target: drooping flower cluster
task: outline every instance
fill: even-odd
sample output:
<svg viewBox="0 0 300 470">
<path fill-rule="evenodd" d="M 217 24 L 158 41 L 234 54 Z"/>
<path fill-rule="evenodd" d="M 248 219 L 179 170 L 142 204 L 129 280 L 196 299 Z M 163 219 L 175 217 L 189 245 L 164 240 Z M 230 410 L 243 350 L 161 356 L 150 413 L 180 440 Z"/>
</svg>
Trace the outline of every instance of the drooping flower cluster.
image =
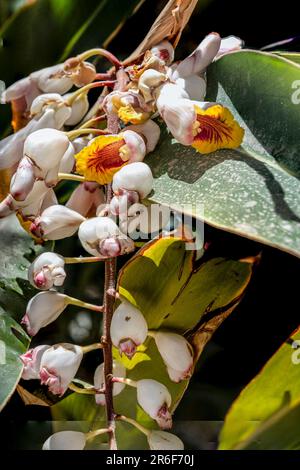
<svg viewBox="0 0 300 470">
<path fill-rule="evenodd" d="M 171 43 L 164 41 L 147 51 L 135 62 L 125 67 L 111 54 L 101 49 L 93 49 L 56 66 L 38 71 L 9 87 L 2 97 L 2 101 L 12 103 L 14 134 L 0 141 L 0 169 L 10 168 L 13 174 L 8 195 L 0 204 L 0 219 L 15 212 L 24 228 L 35 237 L 42 240 L 57 240 L 72 236 L 77 232 L 82 246 L 91 257 L 88 261 L 106 260 L 134 251 L 136 234 L 153 236 L 169 225 L 169 210 L 159 206 L 159 217 L 155 217 L 151 207 L 143 202 L 153 190 L 154 179 L 150 167 L 143 161 L 145 156 L 156 148 L 160 137 L 160 128 L 154 119 L 160 116 L 173 136 L 180 144 L 191 146 L 203 155 L 219 149 L 238 147 L 242 141 L 244 131 L 234 119 L 229 110 L 220 104 L 206 102 L 206 68 L 218 55 L 242 47 L 237 37 L 222 41 L 218 34 L 210 33 L 191 55 L 179 63 L 174 61 L 174 50 Z M 132 360 L 140 346 L 154 340 L 166 370 L 166 384 L 170 380 L 177 383 L 190 377 L 193 369 L 193 353 L 191 345 L 182 335 L 169 331 L 148 329 L 147 319 L 138 307 L 123 299 L 113 313 L 110 331 L 111 341 L 120 354 Z M 33 286 L 41 291 L 30 300 L 22 321 L 30 335 L 37 335 L 40 329 L 55 321 L 70 304 L 100 312 L 104 309 L 58 292 L 55 288 L 62 287 L 66 276 L 65 265 L 69 262 L 84 262 L 84 258 L 69 259 L 48 251 L 39 255 L 29 268 L 28 279 Z M 88 347 L 62 343 L 51 346 L 40 345 L 21 356 L 24 380 L 37 379 L 54 394 L 62 395 L 70 388 L 77 388 L 73 383 L 84 353 L 102 346 Z M 136 388 L 137 404 L 164 430 L 172 427 L 173 399 L 166 385 L 148 377 L 136 381 L 126 378 L 126 369 L 121 362 L 113 361 L 113 395 L 118 395 L 128 385 Z M 90 434 L 66 431 L 52 435 L 44 444 L 44 449 L 83 448 Z M 150 431 L 138 426 L 146 435 L 151 449 L 182 449 L 183 445 L 179 438 L 164 431 Z M 92 392 L 98 405 L 106 405 L 105 388 L 107 381 L 104 364 L 100 364 L 95 371 Z M 54 188 L 64 179 L 78 181 L 78 185 L 65 205 L 59 204 Z M 102 54 L 114 63 L 114 70 L 105 74 L 98 74 L 94 66 L 85 60 L 95 54 Z M 105 87 L 105 91 L 89 110 L 88 90 L 97 87 Z M 104 80 L 95 82 L 100 75 Z M 73 85 L 80 89 L 72 92 Z"/>
</svg>

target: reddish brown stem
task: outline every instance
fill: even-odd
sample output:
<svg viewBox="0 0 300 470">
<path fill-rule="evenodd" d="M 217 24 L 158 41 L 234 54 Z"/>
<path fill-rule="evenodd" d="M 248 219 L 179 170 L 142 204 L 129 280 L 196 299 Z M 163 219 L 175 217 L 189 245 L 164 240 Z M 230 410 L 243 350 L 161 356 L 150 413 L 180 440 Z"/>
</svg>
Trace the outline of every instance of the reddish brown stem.
<svg viewBox="0 0 300 470">
<path fill-rule="evenodd" d="M 113 367 L 112 346 L 110 331 L 115 298 L 109 293 L 113 290 L 115 290 L 116 282 L 116 257 L 105 261 L 105 275 L 104 298 L 104 309 L 103 332 L 103 336 L 102 341 L 103 345 L 104 363 L 105 389 L 106 408 L 107 420 L 107 426 L 110 430 L 109 439 L 110 450 L 117 450 L 117 445 L 115 437 L 115 416 L 113 402 L 113 395 L 112 391 L 113 387 L 112 378 Z M 112 192 L 111 185 L 107 185 L 106 202 L 109 203 L 112 197 Z"/>
</svg>

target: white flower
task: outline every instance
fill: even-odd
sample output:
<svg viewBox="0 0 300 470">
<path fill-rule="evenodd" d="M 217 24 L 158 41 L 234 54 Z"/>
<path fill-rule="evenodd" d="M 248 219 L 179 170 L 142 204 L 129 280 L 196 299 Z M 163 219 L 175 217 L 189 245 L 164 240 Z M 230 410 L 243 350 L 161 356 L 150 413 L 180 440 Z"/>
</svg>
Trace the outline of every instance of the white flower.
<svg viewBox="0 0 300 470">
<path fill-rule="evenodd" d="M 38 120 L 46 111 L 53 110 L 54 128 L 61 129 L 66 122 L 70 117 L 72 113 L 71 107 L 66 104 L 62 96 L 56 93 L 48 93 L 37 96 L 32 103 L 30 110 L 31 116 Z"/>
<path fill-rule="evenodd" d="M 62 286 L 64 282 L 66 275 L 64 268 L 65 262 L 63 257 L 55 253 L 51 252 L 45 252 L 38 256 L 30 266 L 28 270 L 28 279 L 31 284 L 35 287 L 41 290 L 48 290 L 55 286 Z"/>
<path fill-rule="evenodd" d="M 164 40 L 155 46 L 151 48 L 151 52 L 161 60 L 164 64 L 168 65 L 172 63 L 174 59 L 174 49 L 172 45 L 169 41 Z"/>
<path fill-rule="evenodd" d="M 84 94 L 78 96 L 72 104 L 71 107 L 71 113 L 70 115 L 65 122 L 65 125 L 72 126 L 77 125 L 83 118 L 87 112 L 89 108 L 89 103 L 88 98 L 86 93 L 82 93 Z M 63 99 L 67 99 L 72 96 L 72 93 L 69 93 L 65 95 L 64 94 Z"/>
<path fill-rule="evenodd" d="M 92 182 L 86 182 L 79 184 L 73 192 L 70 198 L 65 206 L 85 216 L 90 212 L 92 208 L 97 208 L 100 204 L 104 204 L 105 198 L 103 191 L 99 186 L 98 183 Z"/>
<path fill-rule="evenodd" d="M 47 240 L 57 240 L 72 236 L 78 229 L 81 223 L 86 220 L 83 216 L 67 207 L 58 204 L 49 207 L 43 211 L 41 215 L 35 219 L 30 226 L 30 230 L 34 235 Z"/>
<path fill-rule="evenodd" d="M 149 446 L 151 450 L 184 450 L 184 446 L 182 441 L 175 435 L 167 432 L 152 430 L 148 437 Z"/>
<path fill-rule="evenodd" d="M 142 124 L 131 125 L 126 127 L 127 130 L 131 130 L 137 133 L 142 135 L 144 137 L 146 146 L 146 151 L 147 153 L 152 152 L 155 148 L 159 140 L 160 136 L 160 128 L 153 120 L 149 119 L 144 123 Z"/>
<path fill-rule="evenodd" d="M 26 309 L 26 313 L 22 320 L 22 322 L 26 327 L 28 334 L 32 336 L 36 335 L 39 329 L 46 326 L 57 319 L 64 310 L 68 304 L 68 297 L 55 291 L 48 291 L 46 292 L 41 292 L 34 296 L 29 302 Z"/>
<path fill-rule="evenodd" d="M 172 418 L 169 409 L 171 405 L 172 401 L 171 395 L 166 387 L 158 381 L 150 379 L 145 379 L 137 381 L 137 400 L 139 404 L 143 409 L 150 417 L 156 421 L 159 426 L 163 429 L 170 429 L 172 426 Z"/>
<path fill-rule="evenodd" d="M 168 374 L 171 380 L 177 383 L 191 376 L 193 365 L 193 359 L 192 348 L 188 341 L 182 336 L 178 334 L 158 331 L 154 333 L 154 338 L 159 352 L 167 368 Z"/>
<path fill-rule="evenodd" d="M 66 75 L 64 68 L 64 64 L 61 63 L 56 65 L 39 70 L 35 72 L 31 73 L 30 77 L 36 84 L 41 92 L 46 93 L 58 93 L 62 95 L 69 91 L 73 87 L 73 82 L 71 77 Z"/>
<path fill-rule="evenodd" d="M 128 163 L 139 162 L 143 160 L 146 154 L 146 148 L 145 143 L 142 137 L 137 133 L 130 130 L 125 130 L 120 134 L 124 139 L 125 145 L 119 149 L 120 156 L 123 161 L 128 161 Z"/>
<path fill-rule="evenodd" d="M 13 177 L 11 182 L 10 191 L 15 200 L 24 200 L 31 190 L 36 179 L 44 180 L 47 186 L 51 187 L 58 183 L 58 173 L 61 161 L 70 144 L 68 137 L 62 132 L 55 129 L 47 128 L 38 130 L 30 134 L 26 139 L 24 144 L 23 155 L 16 172 Z"/>
<path fill-rule="evenodd" d="M 235 36 L 232 35 L 225 38 L 222 38 L 220 48 L 216 56 L 216 58 L 224 54 L 242 49 L 244 45 L 244 41 L 241 39 Z"/>
<path fill-rule="evenodd" d="M 185 59 L 177 66 L 172 75 L 172 79 L 175 80 L 179 78 L 185 78 L 189 76 L 203 72 L 212 61 L 217 54 L 219 50 L 221 43 L 221 39 L 218 33 L 209 33 L 194 51 Z"/>
<path fill-rule="evenodd" d="M 80 365 L 83 355 L 82 348 L 79 346 L 67 343 L 61 343 L 51 347 L 45 351 L 42 357 L 40 367 L 40 374 L 41 383 L 46 385 L 53 394 L 62 395 L 66 392 L 70 383 L 75 376 Z"/>
<path fill-rule="evenodd" d="M 134 191 L 138 192 L 141 199 L 143 199 L 151 192 L 153 185 L 153 176 L 150 167 L 146 164 L 142 162 L 136 162 L 131 164 L 130 164 L 123 167 L 114 175 L 112 183 L 112 188 L 115 195 L 120 193 L 121 190 Z"/>
<path fill-rule="evenodd" d="M 119 349 L 121 355 L 124 353 L 130 360 L 134 355 L 136 351 L 136 348 L 146 340 L 148 332 L 148 328 L 146 320 L 140 311 L 127 301 L 122 301 L 122 303 L 118 306 L 113 315 L 112 319 L 110 332 L 113 345 Z"/>
<path fill-rule="evenodd" d="M 60 162 L 59 169 L 58 168 L 59 173 L 71 173 L 73 170 L 76 162 L 74 157 L 75 153 L 75 149 L 73 143 L 70 142 L 68 147 L 62 158 Z"/>
<path fill-rule="evenodd" d="M 122 233 L 114 221 L 108 217 L 95 217 L 87 220 L 80 225 L 78 233 L 78 236 L 82 245 L 86 251 L 92 255 L 105 258 L 118 256 L 129 252 L 134 249 L 134 243 Z"/>
<path fill-rule="evenodd" d="M 96 368 L 94 376 L 94 387 L 99 390 L 105 388 L 104 369 L 104 362 Z M 120 363 L 116 361 L 113 361 L 113 376 L 117 377 L 126 378 L 126 368 Z M 120 394 L 126 385 L 122 383 L 113 383 L 113 396 Z M 96 404 L 100 405 L 105 406 L 106 403 L 105 398 L 105 394 L 101 393 L 102 394 L 96 393 L 95 396 Z"/>
<path fill-rule="evenodd" d="M 192 101 L 188 99 L 188 96 L 186 92 L 176 84 L 167 84 L 162 87 L 161 88 L 156 102 L 157 108 L 161 116 L 164 120 L 168 128 L 178 142 L 182 143 L 184 145 L 190 145 L 193 141 L 194 137 L 193 130 L 193 126 L 196 120 L 196 113 L 194 105 Z"/>
<path fill-rule="evenodd" d="M 45 450 L 83 450 L 85 446 L 86 442 L 86 436 L 84 433 L 75 431 L 61 431 L 51 435 L 44 443 L 42 449 Z"/>
<path fill-rule="evenodd" d="M 202 77 L 195 75 L 191 75 L 191 76 L 184 78 L 179 78 L 176 80 L 176 84 L 183 89 L 191 100 L 203 101 L 205 97 L 206 93 L 206 79 Z"/>
<path fill-rule="evenodd" d="M 20 358 L 23 364 L 22 379 L 27 380 L 35 379 L 39 379 L 39 375 L 41 359 L 44 352 L 51 346 L 45 345 L 41 345 L 34 348 L 28 350 L 27 352 L 20 356 Z"/>
</svg>

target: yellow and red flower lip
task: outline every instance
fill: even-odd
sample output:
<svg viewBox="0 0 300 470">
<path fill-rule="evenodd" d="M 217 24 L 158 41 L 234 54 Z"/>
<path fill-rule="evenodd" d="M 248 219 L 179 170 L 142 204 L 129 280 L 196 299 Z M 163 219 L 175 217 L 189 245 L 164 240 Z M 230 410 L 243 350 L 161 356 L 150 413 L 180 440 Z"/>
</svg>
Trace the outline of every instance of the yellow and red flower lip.
<svg viewBox="0 0 300 470">
<path fill-rule="evenodd" d="M 112 181 L 113 175 L 125 164 L 135 161 L 142 161 L 146 153 L 146 147 L 143 138 L 135 132 L 128 130 L 116 135 L 101 135 L 92 140 L 88 146 L 83 149 L 75 156 L 76 162 L 76 171 L 90 181 L 95 181 L 101 184 L 106 184 Z"/>
</svg>

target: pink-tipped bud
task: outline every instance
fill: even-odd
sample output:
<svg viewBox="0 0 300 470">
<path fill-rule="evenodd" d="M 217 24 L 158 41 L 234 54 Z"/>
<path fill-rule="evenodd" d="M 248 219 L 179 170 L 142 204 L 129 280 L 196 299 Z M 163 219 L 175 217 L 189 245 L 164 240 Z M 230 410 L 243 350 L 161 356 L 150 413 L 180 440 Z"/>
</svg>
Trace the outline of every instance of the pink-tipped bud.
<svg viewBox="0 0 300 470">
<path fill-rule="evenodd" d="M 139 193 L 140 198 L 143 199 L 152 191 L 153 183 L 153 176 L 150 167 L 146 164 L 142 162 L 136 162 L 129 165 L 123 167 L 114 175 L 112 185 L 113 190 L 115 194 L 119 194 L 123 190 L 131 191 L 135 191 Z"/>
<path fill-rule="evenodd" d="M 129 151 L 128 156 L 129 160 L 127 161 L 130 163 L 137 162 L 141 162 L 144 158 L 146 154 L 146 148 L 145 143 L 142 137 L 137 133 L 130 130 L 126 130 L 122 132 L 122 135 Z"/>
<path fill-rule="evenodd" d="M 151 450 L 183 450 L 184 446 L 183 442 L 175 435 L 169 432 L 159 431 L 154 430 L 149 434 L 148 439 L 149 446 Z"/>
<path fill-rule="evenodd" d="M 40 217 L 36 218 L 31 225 L 30 230 L 35 236 L 41 237 L 47 240 L 57 240 L 74 235 L 81 223 L 85 221 L 85 218 L 78 213 L 64 206 L 58 204 L 49 207 L 43 211 Z"/>
<path fill-rule="evenodd" d="M 104 369 L 104 364 L 102 363 L 96 368 L 94 376 L 94 387 L 98 390 L 105 388 Z M 126 378 L 126 368 L 120 363 L 116 361 L 113 361 L 113 376 L 117 377 Z M 125 387 L 125 384 L 117 382 L 113 384 L 113 396 L 120 394 Z M 106 402 L 104 393 L 96 393 L 95 398 L 97 405 L 105 406 Z"/>
<path fill-rule="evenodd" d="M 84 433 L 76 431 L 61 431 L 51 435 L 43 444 L 42 450 L 83 450 L 85 446 L 86 442 L 86 436 Z"/>
<path fill-rule="evenodd" d="M 94 256 L 99 256 L 104 258 L 108 257 L 112 257 L 128 253 L 134 249 L 134 243 L 122 233 L 114 221 L 108 217 L 96 217 L 87 220 L 80 225 L 78 235 L 82 245 L 87 252 Z"/>
<path fill-rule="evenodd" d="M 146 320 L 140 311 L 127 301 L 123 301 L 116 309 L 113 315 L 110 332 L 113 345 L 118 348 L 121 354 L 123 353 L 130 359 L 134 356 L 137 347 L 143 343 L 146 340 L 148 332 L 148 328 Z"/>
<path fill-rule="evenodd" d="M 40 374 L 41 383 L 46 385 L 52 393 L 60 396 L 65 393 L 69 385 L 74 378 L 80 365 L 83 355 L 82 348 L 79 346 L 67 343 L 61 343 L 51 347 L 45 351 L 42 357 L 40 367 Z"/>
<path fill-rule="evenodd" d="M 23 364 L 22 379 L 27 380 L 35 379 L 39 379 L 39 373 L 41 360 L 44 353 L 50 346 L 46 345 L 41 345 L 34 348 L 30 349 L 24 354 L 20 356 L 20 358 Z"/>
<path fill-rule="evenodd" d="M 172 426 L 172 417 L 169 409 L 171 405 L 172 401 L 171 395 L 166 387 L 158 381 L 150 379 L 145 379 L 137 381 L 137 400 L 139 404 L 148 415 L 157 422 L 161 429 L 170 429 Z"/>
<path fill-rule="evenodd" d="M 31 284 L 35 287 L 42 290 L 48 290 L 55 286 L 62 286 L 64 282 L 66 275 L 64 268 L 65 263 L 63 257 L 52 252 L 46 252 L 38 256 L 30 266 L 28 270 L 28 279 Z"/>
<path fill-rule="evenodd" d="M 32 298 L 27 305 L 26 313 L 22 320 L 22 322 L 26 327 L 28 334 L 32 336 L 36 335 L 41 328 L 46 326 L 57 319 L 66 307 L 68 305 L 67 296 L 66 296 L 55 291 L 40 292 Z"/>
<path fill-rule="evenodd" d="M 27 157 L 23 157 L 18 166 L 16 173 L 13 175 L 10 186 L 10 192 L 13 198 L 17 201 L 24 201 L 32 190 L 36 179 L 34 166 L 31 160 Z"/>
<path fill-rule="evenodd" d="M 159 352 L 167 368 L 168 374 L 171 380 L 177 383 L 182 380 L 187 379 L 191 376 L 193 365 L 193 355 L 192 348 L 188 341 L 182 336 L 178 334 L 166 332 L 158 332 L 155 333 L 154 338 Z"/>
</svg>

